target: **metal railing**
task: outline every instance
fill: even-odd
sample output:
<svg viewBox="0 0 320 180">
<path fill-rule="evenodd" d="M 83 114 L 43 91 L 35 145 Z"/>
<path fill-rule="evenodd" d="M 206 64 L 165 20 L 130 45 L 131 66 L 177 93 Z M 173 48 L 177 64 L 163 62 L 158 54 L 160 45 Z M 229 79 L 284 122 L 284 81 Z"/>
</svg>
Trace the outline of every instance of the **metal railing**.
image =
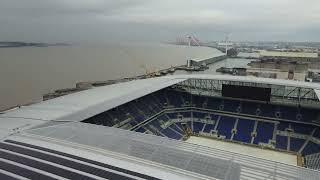
<svg viewBox="0 0 320 180">
<path fill-rule="evenodd" d="M 306 166 L 308 168 L 314 169 L 316 170 L 320 170 L 320 153 L 315 153 L 317 154 L 312 154 L 305 156 Z"/>
</svg>

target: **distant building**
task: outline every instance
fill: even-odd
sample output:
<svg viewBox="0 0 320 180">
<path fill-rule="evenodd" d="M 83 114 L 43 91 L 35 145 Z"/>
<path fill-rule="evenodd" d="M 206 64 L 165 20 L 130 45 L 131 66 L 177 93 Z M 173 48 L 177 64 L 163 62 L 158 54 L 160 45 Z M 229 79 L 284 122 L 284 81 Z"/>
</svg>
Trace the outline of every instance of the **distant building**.
<svg viewBox="0 0 320 180">
<path fill-rule="evenodd" d="M 304 81 L 306 77 L 310 63 L 302 62 L 292 61 L 270 60 L 263 60 L 259 61 L 253 61 L 248 64 L 251 68 L 247 68 L 247 72 L 249 75 L 253 75 L 259 77 L 273 78 L 280 79 L 290 79 Z"/>
<path fill-rule="evenodd" d="M 318 58 L 318 54 L 316 53 L 298 52 L 289 52 L 271 51 L 260 51 L 260 59 L 264 60 L 269 59 L 277 59 L 294 60 L 312 60 Z"/>
<path fill-rule="evenodd" d="M 246 73 L 247 71 L 247 75 L 252 76 L 268 78 L 279 79 L 285 79 L 292 80 L 305 81 L 306 76 L 306 72 L 297 71 L 291 70 L 271 69 L 263 68 L 247 68 Z"/>
</svg>

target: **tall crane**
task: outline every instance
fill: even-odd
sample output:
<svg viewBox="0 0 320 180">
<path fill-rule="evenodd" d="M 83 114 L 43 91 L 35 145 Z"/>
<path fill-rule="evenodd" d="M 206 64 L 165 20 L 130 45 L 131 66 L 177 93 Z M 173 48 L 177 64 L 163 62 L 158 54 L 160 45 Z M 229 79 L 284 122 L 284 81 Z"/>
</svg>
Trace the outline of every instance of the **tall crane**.
<svg viewBox="0 0 320 180">
<path fill-rule="evenodd" d="M 200 42 L 194 35 L 190 34 L 191 35 L 187 35 L 188 41 L 188 46 L 191 46 L 192 44 L 192 42 L 196 44 L 198 46 L 200 46 L 200 43 L 198 42 Z"/>
</svg>

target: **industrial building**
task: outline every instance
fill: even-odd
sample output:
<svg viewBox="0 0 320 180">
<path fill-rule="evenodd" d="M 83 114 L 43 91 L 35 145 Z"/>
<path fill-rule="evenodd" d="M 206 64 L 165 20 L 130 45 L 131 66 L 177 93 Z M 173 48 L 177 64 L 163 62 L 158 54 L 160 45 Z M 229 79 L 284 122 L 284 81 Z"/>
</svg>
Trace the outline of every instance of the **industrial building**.
<svg viewBox="0 0 320 180">
<path fill-rule="evenodd" d="M 277 59 L 294 60 L 298 60 L 309 61 L 318 58 L 318 54 L 316 53 L 298 52 L 290 52 L 272 51 L 266 51 L 262 50 L 264 51 L 260 51 L 260 58 L 264 60 L 265 59 Z"/>
<path fill-rule="evenodd" d="M 247 74 L 250 75 L 261 77 L 273 78 L 278 79 L 287 79 L 292 80 L 305 81 L 308 77 L 308 72 L 310 68 L 316 68 L 320 62 L 317 53 L 297 52 L 292 52 L 270 51 L 266 51 L 264 50 L 259 52 L 259 61 L 253 61 L 248 64 L 251 68 L 247 68 Z"/>
</svg>

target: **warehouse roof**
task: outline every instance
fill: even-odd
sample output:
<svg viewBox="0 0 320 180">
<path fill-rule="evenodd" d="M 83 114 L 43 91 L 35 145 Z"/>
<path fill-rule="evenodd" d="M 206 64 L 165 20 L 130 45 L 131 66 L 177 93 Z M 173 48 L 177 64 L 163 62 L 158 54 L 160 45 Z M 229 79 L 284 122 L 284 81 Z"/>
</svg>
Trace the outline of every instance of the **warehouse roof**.
<svg viewBox="0 0 320 180">
<path fill-rule="evenodd" d="M 317 58 L 318 56 L 318 54 L 316 53 L 297 52 L 287 52 L 271 51 L 260 51 L 260 56 L 263 57 L 282 57 L 299 58 Z"/>
</svg>

